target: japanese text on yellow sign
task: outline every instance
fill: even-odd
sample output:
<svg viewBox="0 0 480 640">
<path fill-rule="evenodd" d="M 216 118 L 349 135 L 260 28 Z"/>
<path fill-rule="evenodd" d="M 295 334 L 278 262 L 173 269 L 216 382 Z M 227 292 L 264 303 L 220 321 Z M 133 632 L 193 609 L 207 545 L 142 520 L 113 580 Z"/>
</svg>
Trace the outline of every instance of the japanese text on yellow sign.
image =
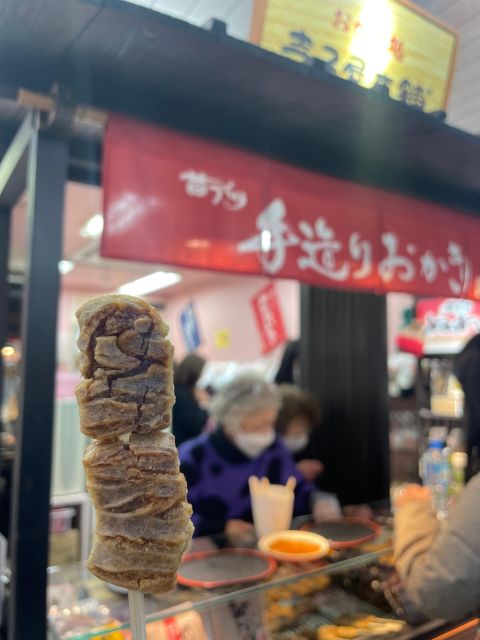
<svg viewBox="0 0 480 640">
<path fill-rule="evenodd" d="M 422 13 L 405 0 L 256 0 L 252 29 L 252 40 L 262 47 L 300 62 L 309 63 L 314 57 L 325 61 L 327 70 L 336 75 L 368 88 L 378 84 L 388 87 L 390 97 L 428 112 L 445 110 L 453 71 L 457 38 L 453 31 Z"/>
</svg>

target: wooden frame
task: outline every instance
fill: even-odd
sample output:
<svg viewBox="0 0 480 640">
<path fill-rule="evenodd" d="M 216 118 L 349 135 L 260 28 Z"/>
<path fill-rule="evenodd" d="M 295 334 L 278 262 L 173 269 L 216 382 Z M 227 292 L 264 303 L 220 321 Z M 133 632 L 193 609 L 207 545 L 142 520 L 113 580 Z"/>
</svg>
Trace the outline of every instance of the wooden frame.
<svg viewBox="0 0 480 640">
<path fill-rule="evenodd" d="M 446 86 L 446 94 L 444 98 L 444 106 L 447 107 L 450 97 L 451 88 L 453 81 L 453 76 L 456 65 L 458 53 L 458 45 L 459 33 L 445 22 L 434 16 L 428 12 L 422 7 L 413 3 L 411 0 L 393 0 L 396 2 L 403 5 L 424 18 L 438 27 L 454 36 L 455 40 L 455 45 L 450 62 L 450 66 L 448 72 L 448 78 Z"/>
<path fill-rule="evenodd" d="M 435 637 L 433 640 L 448 640 L 451 638 L 456 638 L 466 640 L 475 638 L 480 621 L 477 617 L 440 635 Z"/>
<path fill-rule="evenodd" d="M 260 46 L 261 39 L 268 0 L 254 0 L 254 5 L 251 24 L 250 33 L 250 41 L 254 44 Z"/>
<path fill-rule="evenodd" d="M 421 7 L 415 4 L 410 0 L 391 0 L 394 2 L 407 8 L 414 13 L 446 32 L 452 35 L 455 39 L 455 45 L 448 69 L 448 79 L 446 84 L 444 97 L 443 99 L 445 110 L 449 101 L 454 72 L 457 60 L 458 39 L 459 35 L 458 32 L 443 21 L 429 13 Z M 254 0 L 254 5 L 250 29 L 250 42 L 260 46 L 266 12 L 269 0 Z"/>
</svg>

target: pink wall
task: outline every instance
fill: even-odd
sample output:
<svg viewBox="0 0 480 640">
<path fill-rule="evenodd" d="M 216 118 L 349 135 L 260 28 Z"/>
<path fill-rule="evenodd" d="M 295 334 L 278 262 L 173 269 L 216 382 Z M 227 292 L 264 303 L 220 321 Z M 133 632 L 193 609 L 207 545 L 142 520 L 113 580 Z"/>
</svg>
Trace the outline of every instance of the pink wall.
<svg viewBox="0 0 480 640">
<path fill-rule="evenodd" d="M 59 301 L 57 333 L 57 364 L 56 387 L 56 398 L 73 398 L 75 386 L 80 382 L 81 377 L 78 371 L 78 352 L 76 346 L 76 342 L 78 335 L 78 326 L 75 314 L 76 310 L 84 303 L 90 299 L 96 293 L 88 292 L 81 292 L 62 288 Z"/>
<path fill-rule="evenodd" d="M 395 338 L 402 325 L 404 311 L 411 308 L 415 302 L 415 297 L 409 294 L 396 293 L 387 294 L 387 330 L 388 354 L 395 352 Z"/>
<path fill-rule="evenodd" d="M 246 277 L 232 279 L 231 284 L 223 282 L 219 284 L 213 283 L 188 295 L 170 298 L 163 312 L 163 316 L 170 327 L 170 338 L 175 346 L 176 358 L 181 359 L 186 353 L 184 340 L 181 332 L 180 313 L 187 304 L 193 302 L 203 344 L 198 350 L 210 360 L 235 361 L 250 361 L 261 357 L 261 343 L 250 301 L 253 296 L 270 281 L 265 278 Z M 280 304 L 286 331 L 289 338 L 296 338 L 299 334 L 299 284 L 293 281 L 276 280 L 274 284 Z M 219 348 L 215 343 L 215 333 L 223 329 L 229 330 L 231 344 L 225 348 Z"/>
<path fill-rule="evenodd" d="M 181 359 L 186 352 L 180 325 L 180 312 L 190 302 L 194 303 L 202 339 L 201 351 L 209 360 L 234 361 L 245 362 L 261 358 L 261 344 L 250 301 L 254 294 L 269 282 L 266 278 L 254 277 L 232 277 L 230 282 L 223 277 L 217 284 L 213 281 L 202 287 L 193 287 L 190 294 L 171 295 L 162 313 L 170 328 L 170 338 L 175 345 L 176 359 Z M 75 310 L 97 292 L 62 289 L 59 308 L 57 353 L 58 369 L 61 373 L 57 390 L 60 395 L 69 395 L 79 376 L 76 372 L 77 354 L 75 343 L 78 332 Z M 286 332 L 290 339 L 298 337 L 300 332 L 299 285 L 296 281 L 276 280 L 274 284 L 281 307 Z M 414 297 L 406 294 L 388 294 L 387 299 L 388 343 L 389 354 L 394 351 L 394 338 L 401 325 L 403 311 L 414 303 Z M 215 333 L 221 329 L 227 329 L 230 334 L 230 347 L 218 348 L 215 343 Z"/>
<path fill-rule="evenodd" d="M 171 295 L 162 314 L 170 327 L 170 338 L 175 346 L 176 358 L 181 359 L 186 353 L 185 346 L 180 325 L 180 312 L 190 302 L 194 303 L 202 339 L 202 347 L 198 350 L 210 360 L 249 362 L 261 357 L 261 344 L 250 301 L 253 295 L 270 282 L 266 278 L 246 277 L 234 277 L 230 279 L 224 276 L 216 283 L 214 279 L 204 286 L 193 286 L 190 294 Z M 94 291 L 82 291 L 62 288 L 58 314 L 57 355 L 57 382 L 56 393 L 57 397 L 72 397 L 74 388 L 81 378 L 77 369 L 78 354 L 75 343 L 79 333 L 75 313 L 79 306 L 92 297 L 102 292 Z M 274 284 L 280 304 L 286 331 L 289 338 L 299 337 L 299 284 L 293 281 L 277 280 Z M 227 329 L 230 334 L 230 346 L 226 348 L 218 348 L 215 344 L 215 333 L 220 329 Z M 279 357 L 278 353 L 270 355 Z"/>
<path fill-rule="evenodd" d="M 71 372 L 76 371 L 78 354 L 76 347 L 76 341 L 78 337 L 78 325 L 75 313 L 80 306 L 99 293 L 95 291 L 80 291 L 68 289 L 62 287 L 59 301 L 58 316 L 57 339 L 57 369 L 61 371 Z"/>
</svg>

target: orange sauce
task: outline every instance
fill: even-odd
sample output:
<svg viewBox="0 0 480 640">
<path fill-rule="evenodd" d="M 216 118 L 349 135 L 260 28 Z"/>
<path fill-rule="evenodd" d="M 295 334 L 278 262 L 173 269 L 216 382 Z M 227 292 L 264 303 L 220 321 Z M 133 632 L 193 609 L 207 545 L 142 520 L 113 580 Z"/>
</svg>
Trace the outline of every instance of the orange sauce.
<svg viewBox="0 0 480 640">
<path fill-rule="evenodd" d="M 282 538 L 275 540 L 270 546 L 271 551 L 276 551 L 284 553 L 310 553 L 318 550 L 319 548 L 317 544 L 297 539 L 283 539 Z"/>
</svg>

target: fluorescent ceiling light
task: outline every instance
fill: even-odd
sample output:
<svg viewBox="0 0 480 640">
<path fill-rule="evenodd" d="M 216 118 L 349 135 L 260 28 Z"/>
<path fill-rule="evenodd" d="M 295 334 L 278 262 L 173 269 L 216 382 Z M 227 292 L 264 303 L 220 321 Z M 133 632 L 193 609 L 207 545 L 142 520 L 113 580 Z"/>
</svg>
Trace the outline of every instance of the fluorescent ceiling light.
<svg viewBox="0 0 480 640">
<path fill-rule="evenodd" d="M 74 262 L 73 262 L 69 260 L 62 260 L 58 263 L 58 267 L 60 274 L 65 275 L 71 272 L 74 268 Z"/>
<path fill-rule="evenodd" d="M 88 220 L 81 228 L 79 232 L 82 237 L 87 238 L 99 238 L 101 235 L 103 230 L 104 222 L 102 213 L 97 213 Z"/>
<path fill-rule="evenodd" d="M 206 249 L 210 248 L 211 244 L 210 240 L 194 238 L 186 242 L 186 244 L 187 248 L 192 249 Z"/>
<path fill-rule="evenodd" d="M 122 294 L 137 296 L 143 295 L 162 289 L 169 287 L 181 281 L 182 277 L 179 273 L 159 271 L 146 276 L 125 284 L 119 287 L 118 291 Z"/>
</svg>

